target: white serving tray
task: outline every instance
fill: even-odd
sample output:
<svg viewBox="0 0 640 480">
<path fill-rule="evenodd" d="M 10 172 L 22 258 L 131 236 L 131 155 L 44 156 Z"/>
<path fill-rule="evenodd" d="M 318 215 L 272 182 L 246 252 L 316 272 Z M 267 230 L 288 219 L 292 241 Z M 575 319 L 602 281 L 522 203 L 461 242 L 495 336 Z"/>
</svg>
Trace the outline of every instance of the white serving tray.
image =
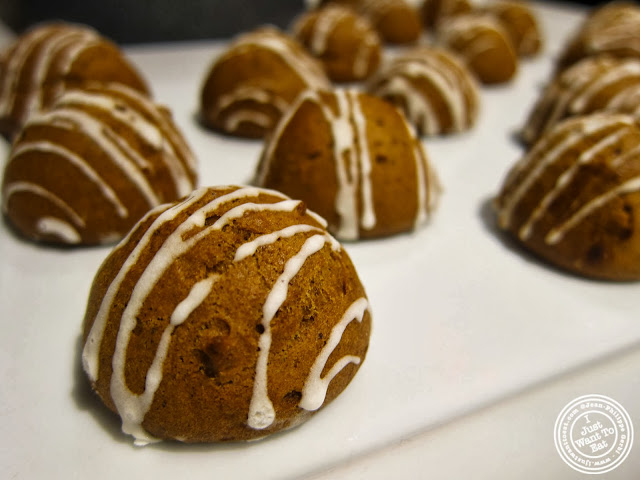
<svg viewBox="0 0 640 480">
<path fill-rule="evenodd" d="M 110 248 L 62 249 L 38 246 L 15 237 L 4 224 L 0 225 L 0 422 L 0 478 L 225 478 L 295 478 L 330 467 L 364 453 L 398 444 L 402 440 L 605 356 L 640 341 L 637 307 L 640 285 L 588 281 L 554 270 L 532 258 L 495 231 L 490 203 L 510 165 L 522 154 L 512 138 L 551 72 L 552 60 L 569 33 L 583 17 L 581 12 L 564 7 L 536 5 L 548 44 L 544 56 L 523 63 L 516 79 L 507 86 L 482 89 L 482 115 L 474 131 L 453 137 L 426 140 L 427 150 L 445 188 L 439 208 L 428 227 L 413 234 L 346 245 L 373 304 L 374 328 L 368 357 L 350 387 L 332 404 L 298 429 L 254 443 L 225 445 L 186 445 L 168 442 L 138 449 L 120 430 L 119 422 L 90 391 L 79 361 L 81 323 L 92 277 Z M 150 81 L 157 100 L 168 105 L 199 158 L 201 184 L 247 183 L 252 176 L 262 143 L 225 138 L 199 128 L 194 118 L 201 81 L 223 43 L 197 43 L 139 46 L 126 51 Z M 3 158 L 9 146 L 2 144 Z"/>
</svg>

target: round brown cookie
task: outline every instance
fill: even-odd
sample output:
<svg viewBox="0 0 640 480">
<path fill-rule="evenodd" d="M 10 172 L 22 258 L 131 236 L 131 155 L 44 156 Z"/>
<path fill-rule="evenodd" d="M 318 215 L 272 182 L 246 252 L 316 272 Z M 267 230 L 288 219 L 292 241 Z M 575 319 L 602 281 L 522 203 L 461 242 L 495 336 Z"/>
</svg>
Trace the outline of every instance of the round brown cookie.
<svg viewBox="0 0 640 480">
<path fill-rule="evenodd" d="M 296 40 L 274 28 L 264 27 L 248 33 L 244 33 L 234 40 L 221 56 L 217 57 L 206 76 L 201 90 L 200 103 L 200 119 L 205 126 L 230 135 L 253 138 L 260 138 L 267 134 L 297 96 L 306 89 L 329 88 L 330 82 L 318 61 L 312 58 Z"/>
<path fill-rule="evenodd" d="M 64 244 L 97 244 L 118 241 L 151 207 L 186 196 L 193 188 L 196 180 L 195 161 L 190 150 L 166 109 L 155 104 L 148 97 L 122 85 L 114 84 L 80 90 L 68 90 L 59 97 L 48 111 L 31 115 L 12 145 L 2 181 L 2 211 L 21 234 L 32 240 Z"/>
<path fill-rule="evenodd" d="M 335 4 L 330 4 L 325 7 L 305 13 L 295 22 L 293 29 L 296 37 L 314 57 L 321 61 L 330 79 L 337 82 L 348 82 L 361 80 L 366 78 L 376 71 L 381 59 L 381 44 L 378 34 L 365 17 L 357 15 L 351 8 Z"/>
<path fill-rule="evenodd" d="M 637 4 L 629 2 L 612 2 L 591 11 L 578 30 L 566 44 L 557 61 L 557 69 L 561 71 L 584 57 L 607 53 L 612 56 L 622 57 L 640 57 L 640 8 Z"/>
<path fill-rule="evenodd" d="M 430 28 L 435 30 L 440 22 L 457 15 L 468 13 L 472 11 L 473 7 L 469 0 L 424 0 L 421 5 L 420 9 L 422 14 L 422 18 L 425 25 Z"/>
<path fill-rule="evenodd" d="M 385 42 L 396 44 L 410 44 L 418 41 L 422 32 L 422 22 L 418 10 L 411 4 L 405 0 L 359 0 L 356 7 L 358 11 L 369 19 Z"/>
<path fill-rule="evenodd" d="M 325 231 L 323 219 L 308 211 L 303 203 L 276 192 L 252 187 L 226 187 L 200 188 L 179 203 L 158 207 L 144 217 L 121 244 L 109 255 L 97 273 L 89 297 L 84 324 L 83 366 L 94 388 L 106 405 L 122 417 L 123 431 L 134 436 L 138 445 L 161 439 L 174 439 L 186 442 L 211 442 L 255 439 L 296 426 L 339 395 L 356 374 L 367 352 L 372 321 L 365 291 L 345 250 Z"/>
<path fill-rule="evenodd" d="M 612 280 L 640 280 L 640 132 L 640 125 L 635 118 L 624 114 L 596 113 L 591 115 L 571 118 L 558 124 L 542 136 L 530 151 L 512 168 L 504 182 L 496 201 L 499 227 L 510 233 L 527 248 L 554 265 L 584 276 Z"/>
<path fill-rule="evenodd" d="M 319 0 L 318 4 L 322 6 L 330 4 L 337 4 L 350 7 L 368 19 L 377 31 L 384 42 L 396 44 L 405 44 L 417 42 L 422 32 L 422 23 L 419 12 L 415 6 L 405 0 Z"/>
<path fill-rule="evenodd" d="M 457 133 L 471 128 L 476 122 L 480 102 L 479 98 L 477 82 L 467 67 L 453 52 L 435 47 L 417 47 L 396 57 L 369 82 L 368 92 L 382 98 L 401 108 L 420 135 L 433 135 Z"/>
<path fill-rule="evenodd" d="M 427 220 L 439 193 L 438 184 L 419 140 L 401 112 L 391 104 L 373 96 L 351 90 L 337 90 L 332 92 L 309 92 L 301 96 L 289 112 L 279 123 L 264 148 L 255 180 L 258 185 L 279 190 L 294 198 L 300 198 L 312 209 L 327 219 L 330 231 L 341 239 L 348 240 L 385 236 L 412 230 L 423 224 Z"/>
<path fill-rule="evenodd" d="M 482 7 L 482 11 L 496 16 L 501 22 L 509 35 L 517 55 L 521 57 L 527 57 L 536 55 L 541 51 L 543 43 L 542 34 L 536 16 L 529 6 L 527 2 L 514 0 L 499 0 L 488 3 Z"/>
<path fill-rule="evenodd" d="M 0 57 L 0 134 L 13 139 L 30 114 L 38 112 L 51 105 L 60 94 L 66 90 L 80 88 L 89 83 L 120 83 L 147 94 L 148 88 L 144 80 L 134 67 L 125 57 L 117 46 L 88 27 L 79 25 L 60 23 L 49 23 L 36 26 L 17 38 L 15 42 L 4 51 Z"/>
<path fill-rule="evenodd" d="M 564 71 L 559 73 L 545 89 L 534 105 L 521 132 L 521 139 L 528 144 L 532 144 L 542 135 L 560 121 L 568 117 L 587 114 L 599 111 L 607 111 L 640 115 L 640 59 L 611 57 L 607 55 L 601 55 L 586 58 L 570 66 Z"/>
<path fill-rule="evenodd" d="M 477 13 L 471 13 L 456 16 L 441 24 L 438 30 L 437 37 L 440 44 L 458 53 L 482 83 L 487 84 L 506 83 L 514 77 L 518 68 L 518 59 L 508 34 L 500 21 L 492 15 Z"/>
</svg>

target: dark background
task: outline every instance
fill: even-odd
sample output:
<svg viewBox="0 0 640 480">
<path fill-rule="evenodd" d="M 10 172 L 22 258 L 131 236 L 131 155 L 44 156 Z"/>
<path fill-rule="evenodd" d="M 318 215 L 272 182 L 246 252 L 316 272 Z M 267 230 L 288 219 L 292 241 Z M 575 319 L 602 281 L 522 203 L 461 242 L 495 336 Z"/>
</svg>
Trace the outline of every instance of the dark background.
<svg viewBox="0 0 640 480">
<path fill-rule="evenodd" d="M 304 9 L 304 0 L 0 0 L 0 19 L 18 34 L 32 24 L 47 20 L 57 19 L 86 24 L 94 27 L 101 33 L 119 43 L 134 43 L 229 37 L 267 23 L 284 28 L 288 27 L 294 17 Z M 607 3 L 602 1 L 584 0 L 578 3 L 593 5 Z"/>
</svg>

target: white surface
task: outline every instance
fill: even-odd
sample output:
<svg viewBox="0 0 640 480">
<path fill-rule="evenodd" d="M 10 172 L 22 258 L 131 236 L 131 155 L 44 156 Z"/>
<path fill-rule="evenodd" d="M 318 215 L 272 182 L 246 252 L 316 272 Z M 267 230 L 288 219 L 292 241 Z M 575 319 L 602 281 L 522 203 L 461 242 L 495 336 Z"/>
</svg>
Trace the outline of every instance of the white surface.
<svg viewBox="0 0 640 480">
<path fill-rule="evenodd" d="M 408 439 L 512 395 L 540 382 L 602 358 L 640 341 L 640 323 L 635 312 L 640 285 L 594 282 L 572 277 L 540 264 L 495 233 L 488 203 L 497 190 L 507 169 L 522 153 L 509 136 L 519 127 L 551 69 L 551 58 L 581 16 L 569 10 L 545 7 L 541 11 L 548 46 L 545 57 L 523 63 L 517 78 L 508 86 L 483 90 L 481 119 L 474 131 L 460 136 L 426 141 L 427 150 L 446 190 L 432 223 L 413 235 L 347 245 L 373 306 L 374 328 L 369 355 L 356 378 L 340 398 L 299 429 L 251 444 L 191 446 L 169 443 L 138 449 L 120 431 L 119 423 L 90 392 L 79 366 L 80 330 L 87 294 L 95 271 L 110 249 L 61 250 L 33 245 L 14 237 L 3 224 L 0 228 L 0 320 L 4 329 L 0 355 L 0 478 L 139 478 L 245 478 L 258 471 L 261 478 L 292 478 L 316 472 L 379 449 L 394 450 Z M 200 160 L 201 184 L 247 183 L 256 165 L 262 144 L 225 138 L 199 128 L 194 119 L 200 84 L 220 46 L 204 43 L 129 48 L 131 58 L 149 78 L 157 100 L 168 105 Z M 407 471 L 405 478 L 422 478 L 422 473 Z"/>
</svg>

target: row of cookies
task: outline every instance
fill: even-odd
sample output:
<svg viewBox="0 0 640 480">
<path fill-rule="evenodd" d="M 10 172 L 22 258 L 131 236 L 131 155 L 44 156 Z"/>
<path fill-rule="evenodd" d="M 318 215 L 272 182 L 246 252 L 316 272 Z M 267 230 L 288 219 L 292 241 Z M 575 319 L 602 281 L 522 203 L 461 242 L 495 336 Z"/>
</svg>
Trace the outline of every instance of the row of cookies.
<svg viewBox="0 0 640 480">
<path fill-rule="evenodd" d="M 191 192 L 197 181 L 196 161 L 187 143 L 172 120 L 170 112 L 152 100 L 147 82 L 116 45 L 93 30 L 84 26 L 58 23 L 40 25 L 23 34 L 2 55 L 0 62 L 0 125 L 4 136 L 12 142 L 2 181 L 2 207 L 5 215 L 20 234 L 32 240 L 65 244 L 94 244 L 111 243 L 122 238 L 147 211 L 161 204 L 181 198 Z"/>
<path fill-rule="evenodd" d="M 204 80 L 200 98 L 200 119 L 206 127 L 232 136 L 262 138 L 271 131 L 278 120 L 302 91 L 308 89 L 331 89 L 334 83 L 348 82 L 365 92 L 385 99 L 401 109 L 421 136 L 456 133 L 472 127 L 477 118 L 479 103 L 478 83 L 497 83 L 509 81 L 516 72 L 517 55 L 532 55 L 540 51 L 541 34 L 534 16 L 525 4 L 501 2 L 479 9 L 473 9 L 463 15 L 448 15 L 439 22 L 439 40 L 390 52 L 367 12 L 352 1 L 348 6 L 327 1 L 326 4 L 302 14 L 293 24 L 290 33 L 271 28 L 263 28 L 239 35 L 224 53 L 214 61 Z M 518 35 L 517 50 L 502 24 L 513 26 Z M 361 2 L 378 5 L 396 2 Z"/>
<path fill-rule="evenodd" d="M 111 243 L 122 239 L 101 265 L 92 284 L 83 325 L 82 364 L 92 386 L 105 405 L 121 417 L 123 432 L 133 436 L 137 446 L 167 438 L 188 442 L 238 441 L 259 438 L 300 424 L 341 393 L 355 375 L 367 353 L 372 317 L 365 290 L 344 248 L 327 232 L 327 222 L 303 204 L 276 191 L 250 186 L 196 187 L 196 163 L 186 142 L 170 118 L 168 110 L 151 101 L 145 82 L 114 44 L 84 26 L 57 24 L 39 26 L 24 35 L 3 54 L 0 82 L 8 112 L 18 112 L 8 136 L 13 137 L 9 159 L 5 167 L 2 188 L 4 213 L 20 235 L 38 241 L 68 245 Z"/>
<path fill-rule="evenodd" d="M 403 0 L 327 0 L 321 2 L 295 25 L 294 31 L 309 48 L 309 30 L 324 16 L 322 12 L 326 9 L 336 12 L 340 10 L 336 6 L 347 8 L 367 22 L 383 44 L 406 45 L 421 43 L 436 44 L 456 52 L 483 83 L 507 83 L 517 72 L 518 58 L 534 56 L 541 51 L 543 42 L 542 34 L 535 14 L 525 1 L 513 0 L 500 0 L 478 3 L 467 0 L 424 0 L 418 7 Z M 320 20 L 320 36 L 326 31 L 326 22 Z M 310 49 L 317 54 L 319 49 L 317 45 Z M 336 55 L 327 49 L 326 56 Z"/>
<path fill-rule="evenodd" d="M 635 4 L 611 3 L 592 11 L 561 52 L 554 75 L 534 105 L 521 131 L 521 138 L 526 148 L 523 158 L 514 165 L 505 179 L 496 201 L 499 227 L 509 232 L 520 244 L 552 264 L 583 276 L 614 280 L 640 280 L 640 67 L 640 8 Z"/>
</svg>

